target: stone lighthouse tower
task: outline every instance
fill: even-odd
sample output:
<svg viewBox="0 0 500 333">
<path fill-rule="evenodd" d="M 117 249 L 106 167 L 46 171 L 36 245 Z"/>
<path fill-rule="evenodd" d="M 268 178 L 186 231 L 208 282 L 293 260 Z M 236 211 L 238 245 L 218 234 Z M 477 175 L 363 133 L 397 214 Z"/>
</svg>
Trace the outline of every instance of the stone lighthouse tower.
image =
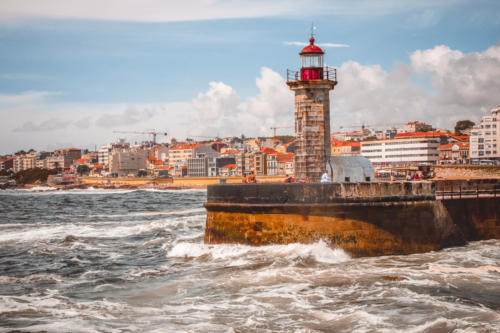
<svg viewBox="0 0 500 333">
<path fill-rule="evenodd" d="M 314 182 L 319 181 L 326 168 L 326 163 L 330 157 L 330 107 L 329 92 L 337 84 L 336 77 L 336 70 L 325 66 L 323 61 L 324 51 L 314 44 L 315 39 L 311 36 L 310 43 L 300 53 L 301 66 L 300 72 L 287 70 L 287 84 L 295 94 L 295 134 L 296 138 L 295 149 L 295 178 L 299 180 L 308 179 Z"/>
</svg>

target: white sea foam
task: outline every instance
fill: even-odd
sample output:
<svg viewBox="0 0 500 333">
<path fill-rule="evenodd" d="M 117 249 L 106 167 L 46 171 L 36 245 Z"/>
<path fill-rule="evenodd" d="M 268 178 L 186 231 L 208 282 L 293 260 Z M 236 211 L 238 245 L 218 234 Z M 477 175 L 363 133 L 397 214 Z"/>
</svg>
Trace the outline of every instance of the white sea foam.
<svg viewBox="0 0 500 333">
<path fill-rule="evenodd" d="M 123 221 L 111 228 L 109 224 L 104 226 L 92 225 L 70 224 L 59 224 L 52 226 L 46 226 L 21 230 L 7 231 L 0 234 L 0 243 L 5 242 L 25 242 L 45 240 L 56 239 L 64 240 L 65 237 L 70 235 L 76 237 L 112 238 L 143 234 L 157 230 L 164 230 L 170 227 L 178 227 L 182 221 L 172 220 L 154 220 L 148 223 L 141 222 L 139 225 L 137 221 L 128 221 L 128 223 L 135 223 L 131 225 L 127 225 L 127 221 Z"/>
<path fill-rule="evenodd" d="M 206 192 L 206 189 L 135 189 L 107 189 L 90 187 L 85 189 L 69 189 L 65 190 L 51 187 L 41 186 L 36 186 L 29 189 L 13 189 L 1 190 L 0 194 L 15 195 L 29 194 L 32 195 L 55 195 L 74 194 L 78 195 L 93 194 L 121 194 L 134 192 L 141 191 L 149 192 L 168 193 L 201 193 Z"/>
<path fill-rule="evenodd" d="M 168 215 L 184 215 L 194 213 L 205 212 L 205 208 L 196 208 L 192 209 L 176 211 L 170 211 L 150 212 L 136 212 L 130 213 L 125 216 L 147 216 Z"/>
<path fill-rule="evenodd" d="M 33 192 L 40 192 L 53 191 L 57 191 L 58 189 L 58 188 L 47 186 L 36 186 L 29 189 L 26 189 L 26 191 Z"/>
<path fill-rule="evenodd" d="M 483 274 L 487 274 L 492 272 L 496 272 L 500 273 L 500 267 L 491 265 L 487 265 L 476 267 L 461 267 L 445 265 L 431 264 L 429 266 L 429 270 L 436 272 L 445 273 L 466 273 Z"/>
<path fill-rule="evenodd" d="M 257 247 L 237 244 L 222 244 L 212 245 L 200 243 L 193 243 L 181 242 L 176 244 L 167 254 L 168 257 L 192 257 L 194 258 L 208 255 L 217 260 L 239 259 L 243 256 L 256 257 L 263 257 L 274 258 L 279 257 L 291 259 L 313 257 L 316 261 L 320 262 L 333 264 L 350 260 L 350 256 L 341 249 L 331 249 L 323 240 L 312 244 L 301 244 L 297 243 L 285 245 L 270 245 Z"/>
</svg>

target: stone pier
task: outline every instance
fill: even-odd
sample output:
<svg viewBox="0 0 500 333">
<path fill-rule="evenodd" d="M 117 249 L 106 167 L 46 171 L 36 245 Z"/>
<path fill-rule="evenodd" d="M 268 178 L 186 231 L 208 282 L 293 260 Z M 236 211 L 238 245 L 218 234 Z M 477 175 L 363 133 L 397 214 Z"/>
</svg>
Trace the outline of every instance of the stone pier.
<svg viewBox="0 0 500 333">
<path fill-rule="evenodd" d="M 237 243 L 255 245 L 302 243 L 311 243 L 322 239 L 333 247 L 340 247 L 354 256 L 371 256 L 415 253 L 442 249 L 446 247 L 464 245 L 468 241 L 500 237 L 500 197 L 465 198 L 449 200 L 436 200 L 434 182 L 406 182 L 368 183 L 287 184 L 212 185 L 208 187 L 206 208 L 207 216 L 205 235 L 205 243 Z"/>
</svg>

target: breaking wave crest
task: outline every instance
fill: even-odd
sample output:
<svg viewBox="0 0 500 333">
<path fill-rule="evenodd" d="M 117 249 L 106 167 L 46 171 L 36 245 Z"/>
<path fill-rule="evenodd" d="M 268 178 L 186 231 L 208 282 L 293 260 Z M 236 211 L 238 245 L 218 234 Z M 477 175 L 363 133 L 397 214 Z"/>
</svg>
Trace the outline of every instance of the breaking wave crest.
<svg viewBox="0 0 500 333">
<path fill-rule="evenodd" d="M 297 243 L 284 245 L 251 246 L 232 244 L 219 244 L 215 245 L 199 243 L 190 243 L 182 242 L 175 245 L 167 254 L 168 257 L 187 257 L 196 258 L 208 256 L 215 260 L 240 260 L 243 258 L 285 258 L 289 259 L 306 258 L 313 258 L 318 262 L 333 264 L 350 260 L 350 256 L 341 249 L 332 249 L 322 240 L 312 244 L 301 244 Z"/>
</svg>

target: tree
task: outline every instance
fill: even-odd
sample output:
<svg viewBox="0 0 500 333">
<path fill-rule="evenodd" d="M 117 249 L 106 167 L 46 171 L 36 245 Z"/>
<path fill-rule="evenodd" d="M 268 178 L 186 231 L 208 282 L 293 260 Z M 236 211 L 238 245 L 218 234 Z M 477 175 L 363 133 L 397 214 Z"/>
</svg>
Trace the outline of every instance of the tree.
<svg viewBox="0 0 500 333">
<path fill-rule="evenodd" d="M 464 135 L 464 131 L 471 128 L 475 125 L 475 123 L 469 120 L 461 120 L 457 122 L 454 129 L 454 130 L 457 135 Z"/>
<path fill-rule="evenodd" d="M 38 168 L 29 169 L 20 171 L 14 175 L 15 179 L 16 179 L 16 183 L 21 184 L 32 184 L 38 182 L 45 183 L 49 175 L 57 174 L 57 170 L 50 170 Z"/>
<path fill-rule="evenodd" d="M 79 165 L 76 170 L 79 175 L 82 176 L 84 173 L 87 174 L 91 171 L 90 170 L 89 166 L 88 166 L 84 164 L 80 165 Z"/>
</svg>

